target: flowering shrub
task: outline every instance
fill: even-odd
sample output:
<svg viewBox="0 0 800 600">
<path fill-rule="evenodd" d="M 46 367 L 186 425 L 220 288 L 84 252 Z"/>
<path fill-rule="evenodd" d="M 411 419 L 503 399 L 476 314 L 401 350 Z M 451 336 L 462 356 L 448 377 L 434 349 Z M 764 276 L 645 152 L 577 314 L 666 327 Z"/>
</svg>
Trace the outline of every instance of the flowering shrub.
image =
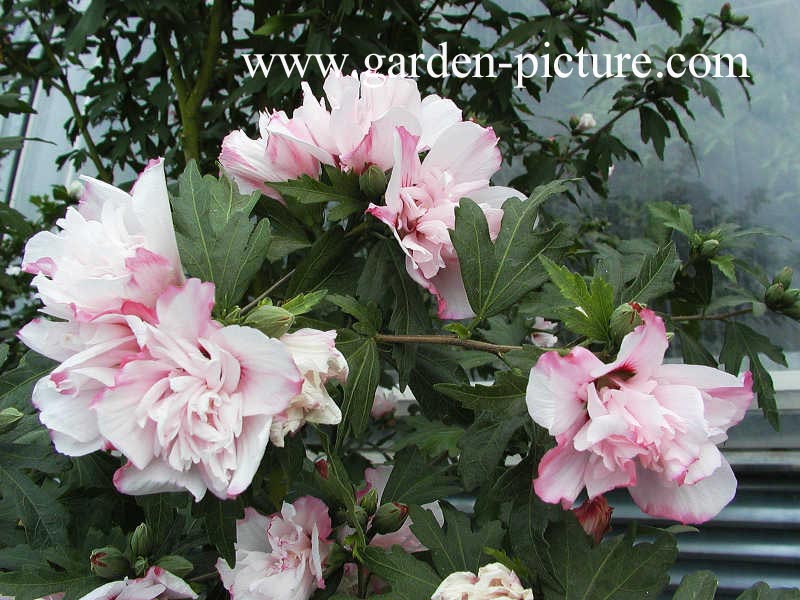
<svg viewBox="0 0 800 600">
<path fill-rule="evenodd" d="M 170 199 L 161 160 L 148 164 L 129 193 L 87 178 L 80 201 L 51 231 L 30 238 L 23 261 L 44 313 L 22 328 L 18 338 L 33 351 L 1 379 L 0 478 L 7 539 L 0 548 L 0 592 L 24 600 L 63 592 L 66 598 L 232 598 L 249 600 L 369 597 L 412 600 L 654 597 L 664 589 L 677 549 L 674 529 L 616 532 L 606 492 L 625 487 L 644 513 L 671 522 L 700 524 L 715 517 L 735 496 L 736 480 L 718 445 L 756 400 L 771 423 L 778 423 L 773 388 L 758 354 L 782 361 L 781 350 L 734 317 L 771 308 L 793 319 L 789 270 L 736 311 L 714 314 L 696 297 L 697 273 L 736 265 L 718 258 L 732 227 L 716 230 L 713 253 L 685 207 L 653 206 L 654 238 L 578 249 L 572 230 L 547 212 L 575 183 L 560 179 L 525 193 L 489 183 L 502 162 L 493 128 L 465 119 L 454 103 L 435 95 L 421 96 L 414 81 L 372 74 L 332 74 L 324 84 L 324 99 L 304 84 L 303 104 L 289 115 L 280 111 L 260 115 L 258 139 L 236 130 L 221 141 L 221 175 L 204 175 L 190 162 Z M 719 365 L 690 327 L 708 319 L 728 322 Z M 713 595 L 713 575 L 700 573 L 677 592 Z M 677 333 L 685 364 L 664 359 L 671 343 L 668 331 Z M 576 124 L 582 131 L 597 125 L 589 114 Z"/>
</svg>

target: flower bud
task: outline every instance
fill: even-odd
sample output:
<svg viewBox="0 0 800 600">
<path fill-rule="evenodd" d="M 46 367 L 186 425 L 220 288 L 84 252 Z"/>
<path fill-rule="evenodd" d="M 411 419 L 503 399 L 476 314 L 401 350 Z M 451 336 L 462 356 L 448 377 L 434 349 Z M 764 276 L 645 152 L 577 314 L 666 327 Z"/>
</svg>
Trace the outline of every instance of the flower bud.
<svg viewBox="0 0 800 600">
<path fill-rule="evenodd" d="M 600 495 L 591 500 L 587 500 L 579 507 L 572 511 L 586 533 L 591 536 L 596 544 L 599 544 L 603 536 L 610 528 L 610 524 L 613 508 L 609 506 L 604 496 Z"/>
<path fill-rule="evenodd" d="M 775 309 L 782 308 L 791 305 L 791 302 L 787 303 L 787 299 L 785 296 L 785 287 L 780 283 L 774 283 L 766 289 L 764 300 L 768 307 Z"/>
<path fill-rule="evenodd" d="M 354 511 L 353 515 L 354 521 L 353 525 L 359 525 L 363 530 L 366 526 L 369 518 L 367 511 L 361 506 L 358 505 L 354 507 Z"/>
<path fill-rule="evenodd" d="M 148 559 L 144 557 L 140 556 L 135 559 L 133 567 L 135 573 L 137 577 L 143 576 L 148 569 L 150 565 Z"/>
<path fill-rule="evenodd" d="M 182 556 L 174 555 L 168 555 L 159 559 L 156 564 L 166 570 L 178 577 L 183 578 L 193 571 L 194 568 L 193 564 Z"/>
<path fill-rule="evenodd" d="M 408 507 L 400 503 L 394 502 L 381 505 L 377 511 L 373 520 L 373 526 L 377 533 L 386 534 L 396 531 L 402 526 L 406 519 L 408 514 Z"/>
<path fill-rule="evenodd" d="M 772 284 L 780 283 L 786 290 L 790 287 L 793 275 L 793 271 L 790 267 L 786 266 L 774 277 Z"/>
<path fill-rule="evenodd" d="M 277 338 L 288 332 L 294 321 L 294 316 L 288 311 L 280 307 L 269 305 L 262 305 L 253 310 L 245 319 L 245 324 L 261 331 L 270 337 Z"/>
<path fill-rule="evenodd" d="M 362 497 L 359 503 L 362 508 L 366 511 L 369 516 L 373 515 L 377 509 L 378 505 L 378 496 L 377 489 L 372 488 Z"/>
<path fill-rule="evenodd" d="M 580 121 L 578 117 L 576 115 L 572 115 L 569 120 L 569 125 L 572 130 L 576 130 Z"/>
<path fill-rule="evenodd" d="M 781 311 L 783 314 L 795 320 L 800 321 L 800 304 L 793 304 L 793 305 Z"/>
<path fill-rule="evenodd" d="M 20 411 L 13 407 L 9 407 L 0 411 L 0 433 L 4 433 L 13 429 L 16 425 L 24 416 Z"/>
<path fill-rule="evenodd" d="M 732 8 L 730 3 L 727 2 L 722 5 L 720 12 L 720 18 L 723 20 L 729 20 L 732 15 Z"/>
<path fill-rule="evenodd" d="M 642 324 L 642 320 L 639 315 L 642 305 L 635 303 L 627 303 L 619 306 L 613 311 L 610 322 L 610 326 L 612 334 L 616 340 L 620 340 L 629 333 L 636 327 Z"/>
<path fill-rule="evenodd" d="M 380 197 L 385 193 L 387 185 L 387 180 L 385 172 L 376 165 L 371 165 L 359 176 L 359 186 L 362 192 L 368 197 Z"/>
<path fill-rule="evenodd" d="M 131 536 L 130 541 L 131 554 L 133 558 L 147 556 L 152 548 L 152 543 L 150 531 L 146 523 L 141 523 L 134 531 Z"/>
<path fill-rule="evenodd" d="M 711 258 L 715 256 L 717 252 L 718 248 L 720 244 L 719 240 L 714 239 L 704 240 L 699 249 L 699 253 L 701 257 L 706 258 Z"/>
<path fill-rule="evenodd" d="M 121 551 L 112 546 L 92 550 L 90 557 L 90 569 L 94 575 L 107 579 L 118 579 L 127 575 L 130 567 L 129 562 L 124 556 Z"/>
<path fill-rule="evenodd" d="M 315 469 L 320 476 L 324 479 L 328 480 L 328 463 L 326 459 L 322 458 L 318 460 L 314 463 Z"/>
<path fill-rule="evenodd" d="M 576 129 L 579 131 L 587 131 L 596 127 L 597 125 L 596 119 L 594 117 L 591 113 L 583 113 L 580 117 Z"/>
</svg>

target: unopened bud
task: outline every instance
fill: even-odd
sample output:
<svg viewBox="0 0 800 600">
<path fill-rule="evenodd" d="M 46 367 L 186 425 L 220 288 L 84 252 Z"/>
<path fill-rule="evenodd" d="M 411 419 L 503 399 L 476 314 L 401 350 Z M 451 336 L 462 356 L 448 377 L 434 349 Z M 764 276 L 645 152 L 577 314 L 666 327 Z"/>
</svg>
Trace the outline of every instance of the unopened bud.
<svg viewBox="0 0 800 600">
<path fill-rule="evenodd" d="M 147 556 L 152 548 L 152 541 L 150 531 L 146 523 L 141 523 L 134 531 L 131 535 L 130 542 L 131 553 L 132 557 L 136 557 Z"/>
<path fill-rule="evenodd" d="M 576 129 L 579 131 L 587 131 L 596 127 L 597 125 L 596 119 L 594 117 L 591 113 L 585 113 L 580 116 Z"/>
<path fill-rule="evenodd" d="M 400 503 L 395 502 L 384 504 L 379 507 L 373 520 L 373 525 L 377 533 L 386 534 L 396 531 L 402 526 L 406 519 L 408 514 L 408 507 Z"/>
<path fill-rule="evenodd" d="M 194 567 L 190 561 L 181 556 L 175 555 L 168 555 L 159 559 L 156 564 L 162 568 L 177 576 L 178 577 L 183 578 L 193 571 Z"/>
<path fill-rule="evenodd" d="M 294 316 L 288 311 L 280 307 L 269 305 L 262 305 L 253 310 L 245 319 L 245 324 L 259 330 L 270 337 L 277 338 L 288 332 L 294 321 Z"/>
<path fill-rule="evenodd" d="M 320 476 L 324 479 L 328 479 L 328 463 L 326 459 L 322 458 L 314 462 L 315 469 Z"/>
<path fill-rule="evenodd" d="M 722 5 L 720 12 L 720 17 L 723 21 L 727 21 L 731 18 L 732 12 L 731 3 L 727 2 Z"/>
<path fill-rule="evenodd" d="M 626 335 L 634 330 L 634 328 L 642 324 L 642 320 L 638 312 L 642 309 L 642 305 L 637 303 L 627 303 L 618 306 L 613 312 L 610 321 L 610 328 L 615 340 L 619 341 Z"/>
<path fill-rule="evenodd" d="M 745 15 L 741 15 L 739 16 L 731 16 L 730 21 L 733 24 L 740 27 L 746 24 L 750 17 Z"/>
<path fill-rule="evenodd" d="M 765 294 L 765 302 L 769 308 L 781 308 L 790 305 L 791 303 L 786 304 L 785 295 L 785 287 L 780 283 L 774 283 L 767 288 Z"/>
<path fill-rule="evenodd" d="M 779 283 L 786 289 L 790 287 L 793 275 L 793 271 L 790 267 L 786 266 L 777 274 L 773 280 L 772 284 Z"/>
<path fill-rule="evenodd" d="M 781 311 L 783 314 L 793 319 L 800 321 L 800 304 L 793 304 L 793 305 Z"/>
<path fill-rule="evenodd" d="M 90 570 L 96 575 L 105 579 L 118 579 L 127 575 L 130 567 L 129 562 L 124 556 L 121 551 L 112 546 L 96 549 L 92 551 L 90 557 Z"/>
<path fill-rule="evenodd" d="M 719 240 L 713 239 L 709 239 L 702 243 L 699 249 L 699 253 L 701 257 L 706 258 L 711 258 L 715 256 L 720 244 Z"/>
<path fill-rule="evenodd" d="M 591 536 L 596 544 L 599 544 L 603 536 L 610 528 L 611 517 L 613 510 L 608 504 L 604 496 L 600 495 L 591 500 L 587 500 L 579 507 L 572 511 L 586 533 Z"/>
<path fill-rule="evenodd" d="M 580 121 L 578 117 L 576 115 L 572 115 L 569 120 L 569 125 L 572 130 L 576 130 Z"/>
<path fill-rule="evenodd" d="M 378 505 L 378 494 L 376 489 L 372 488 L 362 497 L 359 503 L 362 508 L 371 516 L 376 512 Z"/>
<path fill-rule="evenodd" d="M 14 428 L 24 415 L 20 411 L 13 407 L 9 407 L 0 411 L 0 433 L 4 433 Z"/>
<path fill-rule="evenodd" d="M 387 185 L 387 180 L 385 172 L 379 167 L 375 165 L 371 165 L 359 176 L 359 186 L 362 192 L 368 197 L 372 198 L 380 197 L 385 193 Z"/>
</svg>

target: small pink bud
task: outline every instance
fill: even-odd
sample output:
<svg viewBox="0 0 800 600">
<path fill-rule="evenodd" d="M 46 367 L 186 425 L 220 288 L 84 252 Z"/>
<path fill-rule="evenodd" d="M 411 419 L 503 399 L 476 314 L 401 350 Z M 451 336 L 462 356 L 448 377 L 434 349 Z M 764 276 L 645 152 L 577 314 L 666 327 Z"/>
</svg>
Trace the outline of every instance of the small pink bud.
<svg viewBox="0 0 800 600">
<path fill-rule="evenodd" d="M 587 500 L 579 507 L 572 511 L 578 520 L 585 532 L 594 539 L 595 544 L 599 544 L 603 536 L 610 528 L 610 524 L 613 508 L 609 506 L 604 496 L 600 495 L 591 500 Z"/>
</svg>

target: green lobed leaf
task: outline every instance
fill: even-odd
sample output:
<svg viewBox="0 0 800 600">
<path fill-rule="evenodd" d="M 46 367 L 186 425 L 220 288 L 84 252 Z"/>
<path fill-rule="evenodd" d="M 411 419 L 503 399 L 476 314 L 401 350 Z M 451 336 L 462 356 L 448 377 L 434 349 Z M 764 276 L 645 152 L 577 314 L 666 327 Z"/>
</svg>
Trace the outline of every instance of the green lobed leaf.
<svg viewBox="0 0 800 600">
<path fill-rule="evenodd" d="M 711 571 L 697 571 L 683 577 L 679 586 L 676 590 L 672 600 L 714 600 L 718 584 L 716 576 Z"/>
<path fill-rule="evenodd" d="M 518 416 L 503 414 L 499 415 L 488 412 L 481 412 L 462 438 L 459 444 L 462 451 L 458 466 L 460 474 L 466 490 L 471 490 L 488 482 L 494 481 L 497 468 L 501 461 L 510 440 L 514 433 L 523 426 L 525 421 Z"/>
<path fill-rule="evenodd" d="M 681 327 L 677 327 L 675 330 L 678 336 L 683 357 L 684 363 L 689 364 L 703 365 L 716 368 L 718 364 L 712 354 L 697 340 Z"/>
<path fill-rule="evenodd" d="M 436 466 L 430 464 L 422 451 L 411 446 L 395 454 L 393 469 L 382 495 L 382 503 L 397 502 L 409 505 L 413 504 L 422 505 L 442 498 L 457 492 L 461 489 L 454 477 L 448 473 L 451 469 L 448 465 Z"/>
<path fill-rule="evenodd" d="M 720 363 L 724 364 L 726 371 L 735 375 L 739 373 L 743 359 L 747 356 L 749 363 L 749 369 L 753 378 L 753 388 L 758 397 L 758 404 L 767 420 L 775 430 L 779 430 L 780 425 L 779 414 L 775 398 L 775 391 L 771 376 L 763 364 L 759 355 L 764 354 L 777 363 L 787 367 L 786 359 L 781 349 L 775 345 L 765 336 L 755 331 L 751 328 L 739 322 L 729 321 L 726 325 L 725 335 L 722 348 L 720 352 Z"/>
<path fill-rule="evenodd" d="M 636 277 L 625 289 L 622 294 L 621 301 L 647 303 L 672 291 L 674 286 L 673 282 L 675 274 L 680 265 L 674 243 L 670 242 L 658 249 L 656 253 L 647 255 L 643 259 L 642 264 Z"/>
<path fill-rule="evenodd" d="M 500 371 L 495 374 L 495 383 L 491 385 L 443 384 L 436 385 L 435 389 L 445 395 L 459 402 L 465 407 L 478 411 L 489 411 L 502 415 L 507 415 L 511 418 L 517 418 L 526 412 L 525 400 L 527 384 L 527 378 L 508 371 Z"/>
<path fill-rule="evenodd" d="M 47 567 L 25 567 L 19 571 L 0 573 L 0 589 L 5 594 L 10 594 L 17 600 L 34 600 L 49 595 L 64 592 L 64 600 L 76 600 L 93 590 L 108 582 L 100 578 L 88 574 L 88 570 L 84 573 L 56 571 Z"/>
<path fill-rule="evenodd" d="M 462 199 L 456 211 L 455 227 L 450 236 L 458 255 L 462 277 L 470 304 L 479 320 L 498 313 L 514 303 L 523 295 L 541 285 L 547 278 L 538 258 L 545 255 L 558 256 L 566 241 L 562 226 L 557 226 L 545 231 L 535 230 L 539 206 L 552 195 L 565 191 L 567 187 L 563 181 L 555 181 L 535 189 L 526 202 L 510 197 L 503 205 L 504 214 L 499 234 L 492 244 L 485 215 L 480 207 L 469 199 Z"/>
<path fill-rule="evenodd" d="M 669 570 L 677 556 L 677 545 L 674 535 L 664 532 L 647 542 L 637 540 L 630 530 L 624 535 L 605 539 L 600 545 L 593 547 L 579 523 L 571 514 L 565 513 L 562 520 L 549 526 L 546 534 L 554 577 L 559 583 L 559 588 L 545 587 L 545 600 L 638 600 L 649 597 L 656 597 L 669 582 Z"/>
<path fill-rule="evenodd" d="M 55 495 L 53 487 L 41 487 L 17 469 L 0 464 L 0 483 L 2 483 L 3 494 L 13 498 L 16 508 L 16 515 L 25 530 L 27 539 L 32 547 L 43 548 L 52 546 L 67 545 L 67 527 L 69 516 L 66 510 Z"/>
<path fill-rule="evenodd" d="M 194 505 L 193 510 L 197 516 L 202 516 L 209 540 L 216 548 L 220 555 L 231 567 L 235 566 L 236 557 L 234 544 L 236 540 L 236 520 L 244 517 L 244 507 L 241 499 L 220 500 L 211 494 L 207 494 L 200 502 Z"/>
<path fill-rule="evenodd" d="M 342 257 L 348 249 L 342 230 L 337 227 L 326 232 L 316 240 L 296 268 L 288 284 L 286 292 L 288 298 L 303 293 L 309 293 L 326 287 L 326 282 L 333 275 L 335 268 L 341 264 Z"/>
<path fill-rule="evenodd" d="M 24 412 L 30 412 L 31 408 L 30 400 L 33 388 L 37 381 L 51 372 L 57 363 L 30 350 L 22 358 L 17 367 L 0 375 L 0 409 L 12 407 Z"/>
<path fill-rule="evenodd" d="M 182 262 L 189 275 L 214 283 L 216 287 L 215 296 L 217 309 L 224 312 L 236 304 L 243 296 L 253 278 L 265 260 L 270 241 L 270 226 L 268 220 L 251 218 L 251 213 L 257 201 L 257 193 L 246 196 L 238 193 L 233 183 L 225 178 L 218 179 L 209 175 L 201 176 L 196 163 L 192 160 L 179 178 L 179 193 L 173 200 L 173 216 L 177 240 Z"/>
<path fill-rule="evenodd" d="M 504 531 L 499 521 L 492 521 L 485 523 L 479 528 L 473 529 L 469 516 L 446 504 L 442 504 L 445 525 L 441 527 L 432 513 L 417 506 L 409 506 L 409 516 L 413 522 L 411 529 L 421 543 L 427 547 L 430 552 L 434 566 L 442 579 L 455 572 L 464 571 L 477 572 L 478 568 L 490 561 L 484 553 L 484 548 L 501 546 Z"/>
<path fill-rule="evenodd" d="M 344 396 L 341 407 L 342 417 L 337 441 L 343 439 L 347 431 L 358 437 L 364 432 L 368 424 L 370 411 L 374 402 L 375 392 L 379 382 L 380 374 L 380 362 L 376 342 L 372 338 L 360 336 L 350 330 L 340 330 L 337 339 L 337 348 L 341 351 L 348 363 L 349 373 L 344 388 Z"/>
<path fill-rule="evenodd" d="M 420 600 L 430 598 L 442 580 L 428 564 L 417 559 L 397 546 L 388 551 L 375 547 L 370 546 L 363 551 L 362 556 L 365 565 L 376 575 L 388 583 L 392 588 L 391 593 L 383 597 L 394 600 Z"/>
<path fill-rule="evenodd" d="M 800 589 L 796 588 L 771 588 L 766 582 L 759 582 L 738 596 L 736 600 L 800 600 Z"/>
</svg>

